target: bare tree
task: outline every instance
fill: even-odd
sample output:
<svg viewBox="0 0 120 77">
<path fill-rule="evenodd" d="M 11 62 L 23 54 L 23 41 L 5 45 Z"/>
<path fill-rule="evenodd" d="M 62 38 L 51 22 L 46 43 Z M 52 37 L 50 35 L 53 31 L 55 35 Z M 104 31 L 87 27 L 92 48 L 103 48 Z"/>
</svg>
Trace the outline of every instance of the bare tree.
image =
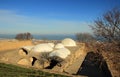
<svg viewBox="0 0 120 77">
<path fill-rule="evenodd" d="M 95 40 L 93 36 L 89 33 L 77 33 L 76 35 L 76 39 L 80 42 L 89 42 Z"/>
<path fill-rule="evenodd" d="M 34 37 L 30 34 L 32 33 L 27 32 L 26 35 L 26 39 L 29 40 L 33 38 Z"/>
<path fill-rule="evenodd" d="M 100 16 L 97 20 L 93 21 L 96 23 L 92 26 L 91 26 L 94 32 L 94 33 L 97 37 L 101 37 L 105 39 L 109 42 L 118 43 L 119 42 L 120 44 L 120 9 L 119 8 L 116 8 L 112 9 L 113 10 L 106 12 L 100 19 Z"/>
</svg>

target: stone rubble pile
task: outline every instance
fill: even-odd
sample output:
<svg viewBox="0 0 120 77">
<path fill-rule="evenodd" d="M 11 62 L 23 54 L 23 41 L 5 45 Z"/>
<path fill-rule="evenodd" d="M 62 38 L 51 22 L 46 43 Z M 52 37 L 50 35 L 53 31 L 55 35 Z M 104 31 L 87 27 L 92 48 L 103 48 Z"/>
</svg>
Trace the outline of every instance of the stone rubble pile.
<svg viewBox="0 0 120 77">
<path fill-rule="evenodd" d="M 61 43 L 57 43 L 56 45 L 53 43 L 44 43 L 33 46 L 25 46 L 20 48 L 18 52 L 21 57 L 22 55 L 22 58 L 16 63 L 21 65 L 32 66 L 38 68 L 45 68 L 49 66 L 50 66 L 50 62 L 53 57 L 57 57 L 63 60 L 67 58 L 71 53 L 72 52 L 68 49 L 66 48 L 69 47 L 74 47 L 76 46 L 76 42 L 73 40 L 69 38 L 67 38 L 63 40 L 62 39 Z"/>
</svg>

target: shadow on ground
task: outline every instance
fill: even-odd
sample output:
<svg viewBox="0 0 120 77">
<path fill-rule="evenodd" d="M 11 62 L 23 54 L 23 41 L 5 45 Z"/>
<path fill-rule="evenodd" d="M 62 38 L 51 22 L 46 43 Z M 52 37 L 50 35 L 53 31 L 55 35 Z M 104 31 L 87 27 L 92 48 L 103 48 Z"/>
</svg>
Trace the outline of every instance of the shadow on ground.
<svg viewBox="0 0 120 77">
<path fill-rule="evenodd" d="M 79 69 L 79 72 L 78 70 L 77 75 L 84 75 L 90 77 L 112 77 L 107 65 L 104 59 L 104 62 L 102 59 L 104 58 L 102 56 L 96 53 L 90 52 L 86 55 L 86 57 L 81 66 Z"/>
</svg>

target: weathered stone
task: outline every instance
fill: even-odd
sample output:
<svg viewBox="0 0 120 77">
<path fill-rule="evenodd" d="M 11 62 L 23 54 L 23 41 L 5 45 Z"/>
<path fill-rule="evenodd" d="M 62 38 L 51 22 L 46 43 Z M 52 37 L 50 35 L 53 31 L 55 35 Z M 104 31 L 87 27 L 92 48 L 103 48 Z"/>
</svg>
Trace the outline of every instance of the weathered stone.
<svg viewBox="0 0 120 77">
<path fill-rule="evenodd" d="M 52 68 L 52 71 L 57 72 L 63 72 L 63 68 L 59 67 L 60 66 L 55 66 L 53 70 Z"/>
<path fill-rule="evenodd" d="M 84 59 L 86 54 L 85 49 L 85 44 L 80 44 L 78 48 L 77 46 L 73 48 L 74 47 L 67 47 L 71 52 L 71 53 L 64 61 L 60 63 L 62 65 L 60 66 L 56 66 L 52 69 L 53 71 L 62 72 L 66 72 L 70 74 L 76 74 Z M 74 67 L 75 67 L 75 68 L 74 69 Z"/>
<path fill-rule="evenodd" d="M 49 66 L 50 64 L 50 62 L 46 60 L 45 62 L 44 60 L 43 68 L 45 68 Z"/>
<path fill-rule="evenodd" d="M 71 54 L 69 57 L 69 65 L 71 65 L 73 63 L 74 59 L 74 54 Z"/>
<path fill-rule="evenodd" d="M 30 57 L 29 59 L 32 64 L 33 61 L 33 57 Z"/>
<path fill-rule="evenodd" d="M 24 58 L 20 60 L 16 63 L 18 64 L 27 66 L 31 66 L 31 64 L 30 60 L 29 60 L 25 58 Z"/>
<path fill-rule="evenodd" d="M 81 54 L 78 59 L 77 59 L 73 61 L 75 63 L 73 63 L 67 67 L 64 71 L 70 74 L 76 74 L 81 66 L 85 58 L 86 54 L 86 53 L 82 54 Z"/>
<path fill-rule="evenodd" d="M 47 67 L 51 64 L 47 61 L 43 60 L 39 61 L 41 60 L 36 60 L 33 66 L 37 68 L 41 68 L 42 69 Z"/>
<path fill-rule="evenodd" d="M 23 49 L 19 49 L 18 53 L 20 54 L 18 55 L 25 56 L 27 55 L 25 51 Z"/>
<path fill-rule="evenodd" d="M 41 65 L 39 60 L 36 60 L 33 66 L 36 68 L 43 68 L 43 65 Z"/>
<path fill-rule="evenodd" d="M 21 56 L 25 56 L 29 54 L 31 50 L 34 46 L 24 46 L 20 48 L 18 52 Z"/>
</svg>

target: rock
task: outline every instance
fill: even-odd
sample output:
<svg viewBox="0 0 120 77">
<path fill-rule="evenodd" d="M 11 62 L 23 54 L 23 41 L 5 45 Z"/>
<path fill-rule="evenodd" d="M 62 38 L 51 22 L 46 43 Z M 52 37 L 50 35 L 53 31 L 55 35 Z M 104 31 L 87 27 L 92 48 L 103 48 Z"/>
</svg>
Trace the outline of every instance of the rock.
<svg viewBox="0 0 120 77">
<path fill-rule="evenodd" d="M 43 68 L 43 65 L 41 65 L 39 60 L 36 60 L 33 66 L 36 68 Z"/>
<path fill-rule="evenodd" d="M 69 47 L 73 46 L 76 46 L 76 42 L 70 38 L 65 38 L 67 39 L 62 40 L 62 44 L 65 46 L 71 46 Z"/>
<path fill-rule="evenodd" d="M 32 64 L 33 61 L 33 57 L 30 57 L 29 59 Z"/>
<path fill-rule="evenodd" d="M 71 52 L 66 48 L 60 48 L 62 49 L 55 50 L 49 54 L 50 57 L 57 56 L 64 59 L 69 55 L 70 55 Z"/>
<path fill-rule="evenodd" d="M 24 49 L 19 49 L 18 53 L 20 54 L 18 55 L 25 56 L 27 55 L 26 51 L 22 50 Z"/>
<path fill-rule="evenodd" d="M 50 64 L 50 62 L 46 60 L 44 60 L 43 68 L 45 68 L 49 66 Z"/>
<path fill-rule="evenodd" d="M 44 61 L 36 60 L 33 66 L 37 68 L 42 68 L 42 69 L 47 67 L 51 64 L 47 61 Z"/>
<path fill-rule="evenodd" d="M 27 66 L 31 66 L 31 64 L 30 60 L 29 60 L 25 58 L 24 58 L 20 60 L 16 63 L 18 64 Z"/>
<path fill-rule="evenodd" d="M 21 56 L 26 56 L 29 52 L 30 54 L 31 49 L 35 46 L 24 46 L 20 48 L 18 52 Z"/>
<path fill-rule="evenodd" d="M 64 48 L 64 45 L 61 43 L 57 43 L 59 44 L 56 44 L 55 48 L 57 49 Z"/>
</svg>

